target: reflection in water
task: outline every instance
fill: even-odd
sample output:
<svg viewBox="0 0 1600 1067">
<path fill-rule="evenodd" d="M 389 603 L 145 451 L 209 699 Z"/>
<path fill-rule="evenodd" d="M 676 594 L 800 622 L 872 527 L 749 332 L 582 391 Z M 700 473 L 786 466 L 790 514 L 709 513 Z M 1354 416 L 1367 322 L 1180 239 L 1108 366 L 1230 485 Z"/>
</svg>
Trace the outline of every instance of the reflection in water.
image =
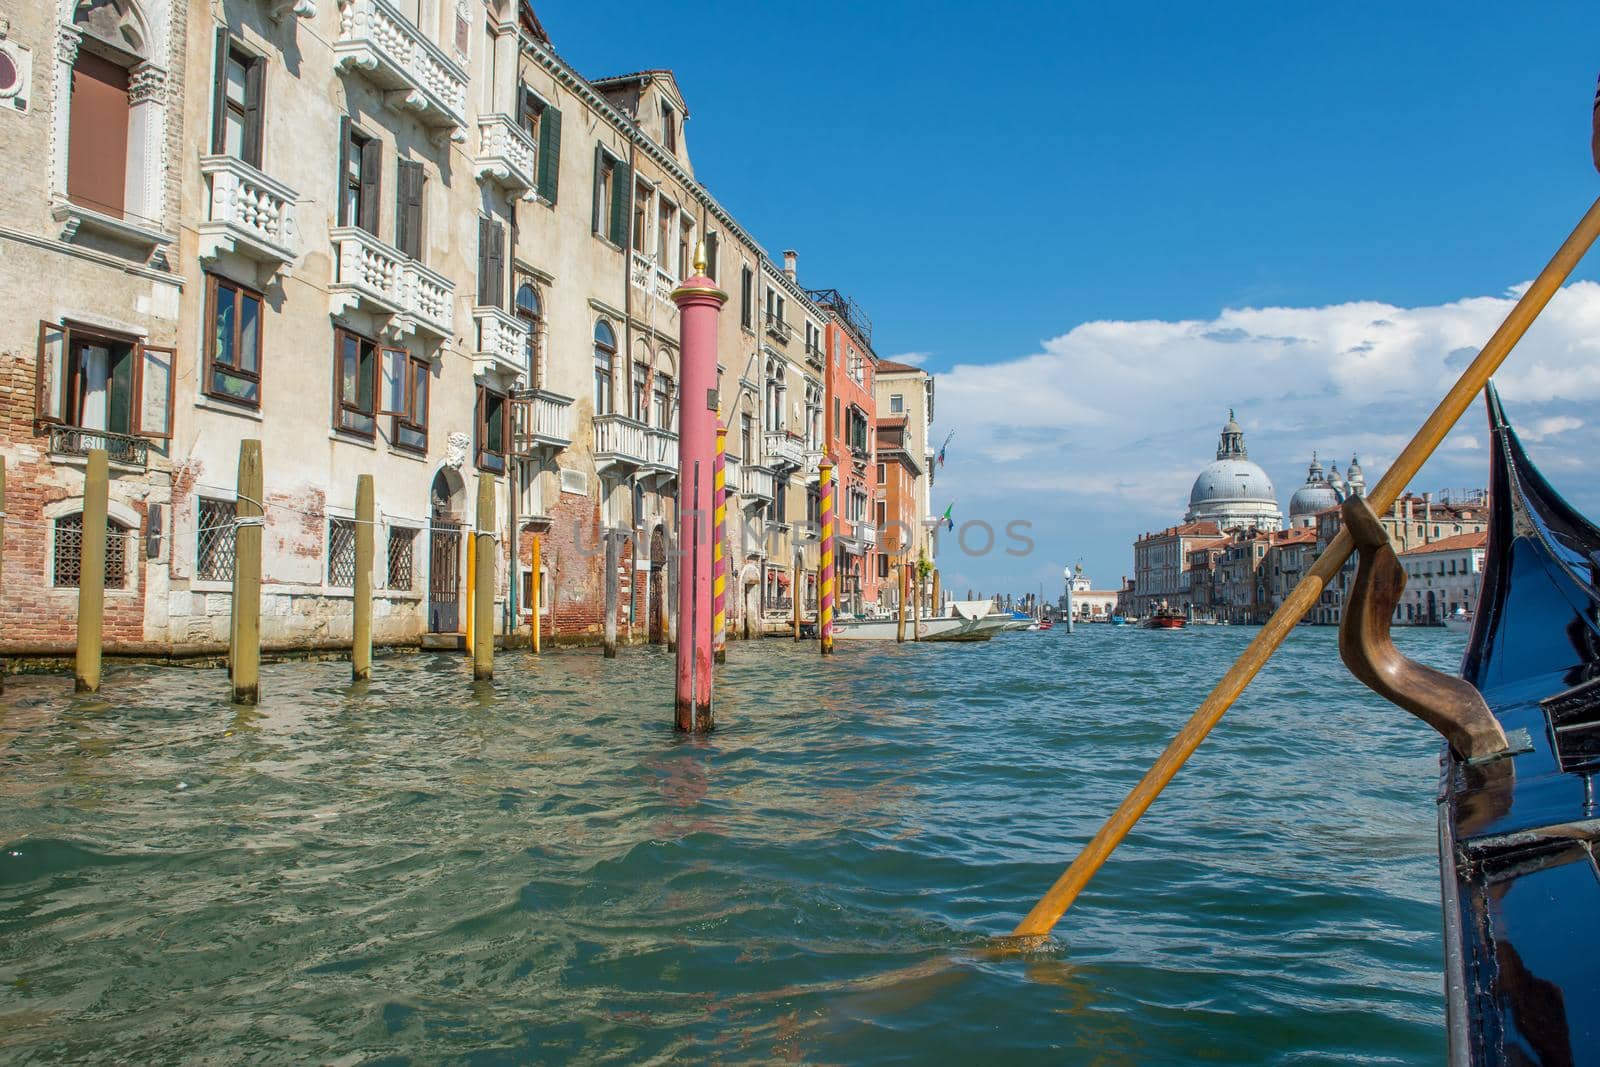
<svg viewBox="0 0 1600 1067">
<path fill-rule="evenodd" d="M 1432 795 L 1437 744 L 1424 728 L 1365 693 L 1342 673 L 1331 631 L 1300 631 L 1096 880 L 1050 942 L 1026 954 L 990 951 L 1088 837 L 1253 632 L 1241 627 L 1158 633 L 1086 626 L 1077 633 L 1008 634 L 980 647 L 850 645 L 823 661 L 809 643 L 734 644 L 720 682 L 717 733 L 685 740 L 670 730 L 671 659 L 658 649 L 499 656 L 493 684 L 473 686 L 464 656 L 422 655 L 379 659 L 371 683 L 350 685 L 346 663 L 268 665 L 260 709 L 229 708 L 222 671 L 114 669 L 97 703 L 74 700 L 64 679 L 12 679 L 0 710 L 0 1057 L 184 1060 L 226 1049 L 240 1060 L 476 1059 L 494 1061 L 970 1062 L 1003 1054 L 1007 1062 L 1281 1061 L 1284 1057 L 1437 1059 L 1442 1049 Z M 1442 633 L 1399 633 L 1403 650 L 1439 665 L 1459 656 L 1459 640 Z"/>
</svg>

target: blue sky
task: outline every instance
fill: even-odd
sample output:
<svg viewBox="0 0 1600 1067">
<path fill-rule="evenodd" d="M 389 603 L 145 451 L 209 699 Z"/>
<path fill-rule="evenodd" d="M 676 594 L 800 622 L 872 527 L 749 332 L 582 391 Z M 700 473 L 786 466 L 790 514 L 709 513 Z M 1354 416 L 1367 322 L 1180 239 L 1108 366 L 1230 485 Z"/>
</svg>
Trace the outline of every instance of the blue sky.
<svg viewBox="0 0 1600 1067">
<path fill-rule="evenodd" d="M 961 516 L 1033 520 L 1038 546 L 1032 557 L 951 558 L 944 566 L 956 586 L 1031 589 L 1079 557 L 1102 586 L 1129 569 L 1134 535 L 1180 517 L 1192 475 L 1209 457 L 1229 402 L 1237 406 L 1253 452 L 1287 501 L 1314 446 L 1379 471 L 1428 408 L 1452 353 L 1487 338 L 1509 289 L 1533 277 L 1600 188 L 1588 161 L 1588 128 L 1600 47 L 1594 3 L 1088 4 L 821 3 L 652 5 L 619 16 L 617 7 L 548 3 L 536 8 L 560 53 L 591 77 L 658 65 L 674 68 L 693 114 L 687 132 L 698 174 L 769 249 L 798 248 L 802 284 L 844 288 L 869 309 L 880 355 L 918 354 L 940 376 L 939 424 L 957 433 L 935 494 Z M 1599 290 L 1575 290 L 1563 322 L 1529 336 L 1544 375 L 1506 384 L 1513 419 L 1543 423 L 1548 462 L 1600 444 L 1587 420 L 1590 309 Z M 1416 488 L 1483 482 L 1475 416 Z M 1600 511 L 1600 485 L 1550 472 L 1580 506 Z M 1009 411 L 993 395 L 999 383 L 1041 394 Z M 1359 333 L 1395 321 L 1413 329 L 1382 343 Z M 1223 328 L 1240 343 L 1194 342 Z M 1577 276 L 1600 278 L 1594 259 Z"/>
</svg>

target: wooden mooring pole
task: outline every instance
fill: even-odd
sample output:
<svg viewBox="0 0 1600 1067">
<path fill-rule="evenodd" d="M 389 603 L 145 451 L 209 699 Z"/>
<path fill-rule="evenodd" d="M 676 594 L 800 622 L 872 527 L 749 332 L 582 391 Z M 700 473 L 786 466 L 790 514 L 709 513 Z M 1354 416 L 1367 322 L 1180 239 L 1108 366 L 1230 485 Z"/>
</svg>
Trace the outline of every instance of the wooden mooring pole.
<svg viewBox="0 0 1600 1067">
<path fill-rule="evenodd" d="M 4 589 L 3 580 L 3 563 L 6 508 L 5 489 L 5 458 L 0 455 L 0 589 Z M 0 663 L 0 692 L 4 692 L 4 684 L 5 672 L 3 663 Z"/>
<path fill-rule="evenodd" d="M 605 615 L 603 634 L 603 654 L 605 658 L 615 658 L 617 654 L 617 615 L 619 608 L 618 574 L 619 556 L 617 541 L 611 530 L 602 527 L 601 535 L 604 540 L 604 593 Z"/>
<path fill-rule="evenodd" d="M 259 701 L 260 635 L 264 484 L 260 440 L 245 440 L 240 443 L 235 502 L 235 559 L 233 593 L 233 646 L 230 651 L 233 703 L 255 706 Z"/>
<path fill-rule="evenodd" d="M 371 675 L 372 655 L 373 572 L 375 549 L 375 509 L 373 476 L 365 474 L 358 476 L 356 493 L 355 564 L 353 599 L 354 606 L 351 655 L 352 679 L 356 681 L 370 680 Z"/>
<path fill-rule="evenodd" d="M 833 616 L 835 569 L 834 560 L 834 535 L 835 525 L 834 504 L 833 463 L 825 459 L 819 464 L 819 481 L 821 532 L 818 613 L 818 628 L 820 655 L 833 654 Z"/>
<path fill-rule="evenodd" d="M 101 682 L 102 639 L 106 567 L 109 477 L 107 452 L 103 449 L 92 449 L 88 452 L 81 527 L 75 687 L 76 692 L 98 693 Z"/>
<path fill-rule="evenodd" d="M 472 576 L 474 591 L 473 614 L 473 644 L 471 649 L 474 679 L 480 681 L 493 679 L 494 661 L 494 582 L 496 557 L 494 545 L 495 512 L 494 477 L 487 473 L 479 473 L 474 541 L 476 545 L 474 570 Z"/>
<path fill-rule="evenodd" d="M 530 641 L 532 653 L 538 654 L 541 650 L 541 624 L 540 617 L 542 608 L 541 569 L 541 535 L 535 533 L 531 539 L 531 567 L 532 575 L 530 585 L 529 606 L 531 613 Z"/>
<path fill-rule="evenodd" d="M 907 573 L 908 564 L 903 561 L 897 565 L 899 586 L 897 630 L 897 643 L 905 642 L 907 614 L 908 606 L 906 601 L 908 592 Z"/>
</svg>

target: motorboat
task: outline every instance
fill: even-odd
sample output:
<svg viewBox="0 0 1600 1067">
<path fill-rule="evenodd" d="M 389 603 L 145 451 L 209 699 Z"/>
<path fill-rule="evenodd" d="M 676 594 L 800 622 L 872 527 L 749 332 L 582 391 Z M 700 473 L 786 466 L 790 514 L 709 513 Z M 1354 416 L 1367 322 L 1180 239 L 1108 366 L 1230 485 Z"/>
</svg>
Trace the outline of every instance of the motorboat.
<svg viewBox="0 0 1600 1067">
<path fill-rule="evenodd" d="M 1181 629 L 1187 625 L 1187 618 L 1182 610 L 1174 608 L 1162 608 L 1155 611 L 1144 623 L 1145 628 L 1170 630 Z"/>
<path fill-rule="evenodd" d="M 1458 608 L 1456 611 L 1446 616 L 1443 622 L 1444 627 L 1452 633 L 1466 634 L 1471 632 L 1474 622 L 1474 614 L 1462 608 Z"/>
<path fill-rule="evenodd" d="M 992 601 L 949 601 L 950 614 L 915 621 L 909 617 L 906 622 L 906 638 L 922 641 L 987 641 L 1013 621 L 1009 613 L 991 614 Z M 835 640 L 896 640 L 899 633 L 898 619 L 880 619 L 844 620 L 835 625 L 833 633 Z"/>
</svg>

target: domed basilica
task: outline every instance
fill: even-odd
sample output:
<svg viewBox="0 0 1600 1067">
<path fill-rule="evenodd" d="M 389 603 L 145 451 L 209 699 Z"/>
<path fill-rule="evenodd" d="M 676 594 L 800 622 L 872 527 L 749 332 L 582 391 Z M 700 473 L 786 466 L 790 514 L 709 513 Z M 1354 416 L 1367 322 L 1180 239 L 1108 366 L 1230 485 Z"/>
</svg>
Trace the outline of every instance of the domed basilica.
<svg viewBox="0 0 1600 1067">
<path fill-rule="evenodd" d="M 1200 471 L 1191 491 L 1185 522 L 1214 521 L 1220 531 L 1240 527 L 1266 532 L 1283 529 L 1284 521 L 1272 483 L 1263 468 L 1249 460 L 1243 432 L 1230 409 L 1229 418 L 1221 432 L 1215 460 Z M 1313 527 L 1316 513 L 1339 505 L 1347 495 L 1365 495 L 1365 479 L 1357 457 L 1353 457 L 1347 474 L 1342 476 L 1337 466 L 1323 467 L 1314 452 L 1304 482 L 1290 499 L 1289 527 Z"/>
<path fill-rule="evenodd" d="M 1242 430 L 1230 409 L 1229 418 L 1221 433 L 1215 461 L 1205 467 L 1194 481 L 1185 522 L 1214 521 L 1222 531 L 1234 527 L 1254 527 L 1262 532 L 1282 529 L 1283 519 L 1272 483 L 1264 470 L 1249 460 Z"/>
</svg>

